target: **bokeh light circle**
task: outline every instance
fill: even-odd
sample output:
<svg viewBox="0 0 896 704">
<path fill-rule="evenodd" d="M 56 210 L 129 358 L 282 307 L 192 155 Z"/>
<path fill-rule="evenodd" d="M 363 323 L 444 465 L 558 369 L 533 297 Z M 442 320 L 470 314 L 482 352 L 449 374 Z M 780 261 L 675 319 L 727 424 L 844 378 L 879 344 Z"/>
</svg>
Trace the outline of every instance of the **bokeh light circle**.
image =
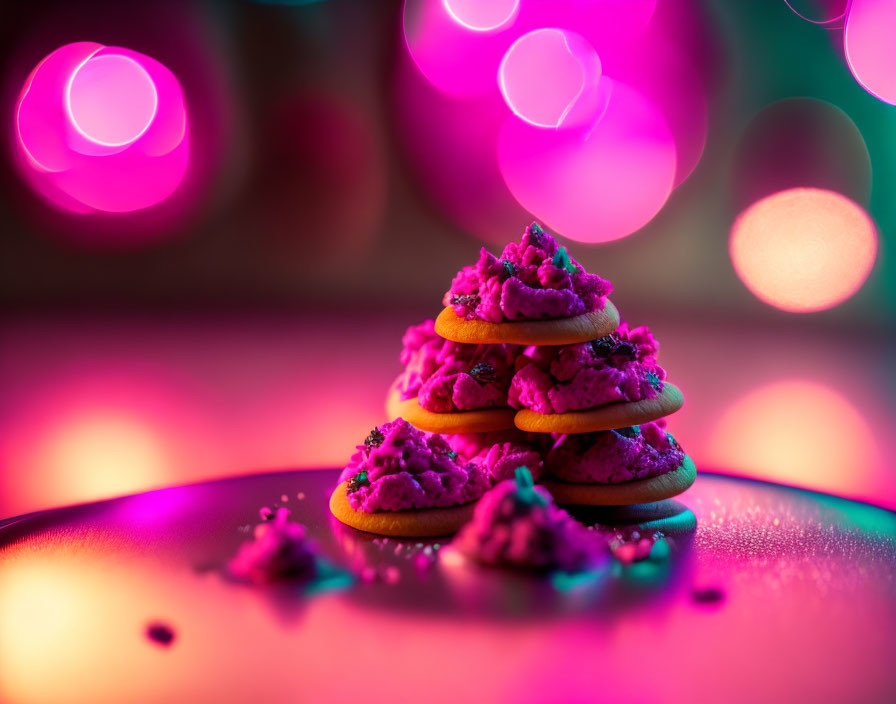
<svg viewBox="0 0 896 704">
<path fill-rule="evenodd" d="M 61 47 L 43 59 L 27 79 L 18 100 L 15 115 L 16 141 L 21 172 L 35 190 L 59 208 L 79 213 L 104 212 L 124 213 L 143 209 L 165 200 L 179 187 L 186 173 L 189 156 L 188 124 L 183 90 L 171 71 L 150 57 L 122 47 L 108 47 L 92 42 L 78 42 Z"/>
<path fill-rule="evenodd" d="M 860 85 L 871 94 L 887 103 L 896 104 L 896 3 L 891 0 L 852 0 L 849 5 L 844 31 L 844 51 L 849 68 Z"/>
<path fill-rule="evenodd" d="M 81 64 L 70 77 L 65 94 L 67 116 L 76 130 L 86 138 L 98 144 L 111 147 L 126 146 L 142 136 L 152 123 L 158 106 L 158 94 L 152 79 L 138 63 L 128 57 L 113 54 L 91 57 Z"/>
<path fill-rule="evenodd" d="M 663 115 L 638 91 L 623 83 L 605 78 L 600 83 L 612 86 L 606 110 L 598 123 L 590 130 L 548 130 L 531 126 L 511 114 L 501 129 L 498 140 L 498 164 L 509 190 L 521 205 L 559 234 L 577 241 L 590 243 L 610 241 L 627 236 L 647 224 L 661 209 L 671 193 L 676 172 L 676 145 Z"/>
<path fill-rule="evenodd" d="M 599 85 L 601 74 L 600 58 L 591 44 L 577 33 L 555 28 L 543 28 L 525 34 L 512 44 L 502 59 L 498 74 L 501 91 L 507 105 L 517 117 L 537 127 L 556 128 L 590 123 L 596 119 L 600 104 Z"/>
<path fill-rule="evenodd" d="M 485 32 L 498 29 L 511 22 L 518 13 L 520 0 L 442 0 L 444 8 L 452 19 L 465 28 L 474 31 Z"/>
<path fill-rule="evenodd" d="M 800 379 L 784 379 L 756 389 L 738 400 L 724 412 L 712 431 L 707 458 L 710 463 L 742 475 L 841 494 L 866 484 L 868 477 L 874 474 L 879 458 L 875 437 L 865 420 L 848 400 L 835 391 L 817 382 Z"/>
<path fill-rule="evenodd" d="M 839 193 L 822 189 L 796 188 L 776 193 L 760 200 L 743 211 L 733 225 L 729 245 L 730 255 L 737 274 L 754 295 L 768 304 L 789 312 L 810 312 L 828 309 L 850 298 L 863 284 L 870 272 L 877 253 L 877 235 L 874 223 L 862 207 Z"/>
</svg>

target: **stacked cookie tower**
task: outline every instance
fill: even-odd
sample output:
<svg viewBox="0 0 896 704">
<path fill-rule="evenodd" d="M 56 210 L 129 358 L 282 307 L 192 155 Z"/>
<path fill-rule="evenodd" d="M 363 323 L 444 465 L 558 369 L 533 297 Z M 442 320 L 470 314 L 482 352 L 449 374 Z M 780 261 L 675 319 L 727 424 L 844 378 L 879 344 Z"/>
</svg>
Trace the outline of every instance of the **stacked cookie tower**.
<svg viewBox="0 0 896 704">
<path fill-rule="evenodd" d="M 681 493 L 695 481 L 695 466 L 665 429 L 661 419 L 683 406 L 681 391 L 665 380 L 665 371 L 655 362 L 658 346 L 647 328 L 629 328 L 608 297 L 613 285 L 596 275 L 587 273 L 552 236 L 535 223 L 527 227 L 520 242 L 507 244 L 500 259 L 483 248 L 478 262 L 461 270 L 454 279 L 438 318 L 408 329 L 401 358 L 406 368 L 391 387 L 386 407 L 390 418 L 403 418 L 421 430 L 442 434 L 457 453 L 484 466 L 492 484 L 511 476 L 518 465 L 528 466 L 560 503 L 620 506 L 658 501 Z"/>
</svg>

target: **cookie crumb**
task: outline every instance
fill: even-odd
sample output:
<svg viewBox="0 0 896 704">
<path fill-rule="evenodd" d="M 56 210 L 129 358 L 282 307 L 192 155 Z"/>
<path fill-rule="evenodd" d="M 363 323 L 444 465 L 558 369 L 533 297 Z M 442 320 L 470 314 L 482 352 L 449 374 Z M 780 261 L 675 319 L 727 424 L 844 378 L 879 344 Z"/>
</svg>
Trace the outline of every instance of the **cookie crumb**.
<svg viewBox="0 0 896 704">
<path fill-rule="evenodd" d="M 161 647 L 168 648 L 173 644 L 176 636 L 174 629 L 165 623 L 159 622 L 151 622 L 146 627 L 145 634 L 148 639 Z"/>
</svg>

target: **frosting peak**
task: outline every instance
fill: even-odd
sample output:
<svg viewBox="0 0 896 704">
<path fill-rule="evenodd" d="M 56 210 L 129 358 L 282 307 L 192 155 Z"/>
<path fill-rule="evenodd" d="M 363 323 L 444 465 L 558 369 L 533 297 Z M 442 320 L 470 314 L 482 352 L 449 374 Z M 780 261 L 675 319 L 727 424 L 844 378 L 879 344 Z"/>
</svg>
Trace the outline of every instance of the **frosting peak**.
<svg viewBox="0 0 896 704">
<path fill-rule="evenodd" d="M 550 234 L 546 233 L 537 223 L 532 223 L 525 231 L 519 243 L 513 242 L 506 245 L 499 260 L 483 247 L 476 265 L 465 267 L 457 274 L 444 298 L 444 305 L 452 307 L 457 316 L 472 320 L 477 319 L 498 323 L 509 320 L 530 320 L 572 317 L 602 308 L 612 289 L 611 283 L 594 274 L 587 273 Z"/>
<path fill-rule="evenodd" d="M 555 444 L 545 458 L 546 471 L 552 476 L 563 481 L 578 483 L 617 483 L 657 476 L 674 471 L 680 467 L 684 460 L 684 453 L 673 437 L 664 430 L 665 420 L 660 420 L 628 428 L 592 433 L 556 436 Z"/>
<path fill-rule="evenodd" d="M 589 342 L 562 346 L 529 347 L 524 354 L 523 363 L 513 378 L 508 396 L 509 404 L 516 408 L 528 408 L 538 413 L 560 413 L 591 408 L 617 401 L 635 401 L 652 398 L 662 391 L 666 371 L 657 364 L 656 357 L 659 347 L 655 339 L 646 326 L 631 328 L 623 321 L 617 330 L 609 335 Z"/>
<path fill-rule="evenodd" d="M 478 345 L 452 342 L 435 335 L 434 321 L 430 319 L 408 328 L 402 339 L 403 346 L 400 359 L 406 370 L 398 377 L 397 386 L 402 400 L 416 397 L 423 408 L 435 412 L 462 411 L 505 406 L 515 358 L 523 350 L 521 346 L 500 344 Z"/>
<path fill-rule="evenodd" d="M 400 418 L 376 428 L 375 442 L 360 444 L 339 479 L 346 482 L 348 503 L 357 511 L 374 512 L 452 506 L 479 498 L 488 487 L 488 480 L 483 469 L 459 456 L 441 436 L 422 432 Z M 375 436 L 372 432 L 368 440 Z"/>
<path fill-rule="evenodd" d="M 596 561 L 606 548 L 599 537 L 555 505 L 549 491 L 534 485 L 531 474 L 525 466 L 515 469 L 514 478 L 505 480 L 486 493 L 477 505 L 471 522 L 460 531 L 453 544 L 460 552 L 481 563 L 541 571 L 558 570 L 573 571 L 583 569 Z"/>
</svg>

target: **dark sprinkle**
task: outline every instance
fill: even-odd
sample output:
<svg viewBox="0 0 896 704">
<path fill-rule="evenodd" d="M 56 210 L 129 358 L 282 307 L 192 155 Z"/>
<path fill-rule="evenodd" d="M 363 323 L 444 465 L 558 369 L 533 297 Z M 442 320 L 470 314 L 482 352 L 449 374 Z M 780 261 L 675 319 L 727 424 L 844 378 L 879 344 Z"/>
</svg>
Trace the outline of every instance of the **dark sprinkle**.
<svg viewBox="0 0 896 704">
<path fill-rule="evenodd" d="M 536 223 L 534 222 L 529 225 L 530 242 L 537 247 L 542 247 L 542 241 L 541 237 L 544 233 L 543 229 Z"/>
<path fill-rule="evenodd" d="M 511 262 L 507 260 L 502 260 L 502 265 L 504 270 L 504 274 L 502 278 L 505 280 L 509 278 L 517 275 L 517 269 L 515 265 Z"/>
<path fill-rule="evenodd" d="M 638 425 L 633 426 L 615 429 L 614 432 L 624 437 L 631 438 L 637 438 L 641 433 Z"/>
<path fill-rule="evenodd" d="M 660 391 L 662 386 L 661 382 L 659 378 L 654 372 L 649 372 L 645 375 L 647 380 L 655 391 Z"/>
<path fill-rule="evenodd" d="M 447 455 L 450 459 L 455 460 L 458 456 L 456 452 L 454 451 L 449 451 L 448 450 Z"/>
<path fill-rule="evenodd" d="M 714 587 L 700 589 L 696 588 L 692 589 L 691 596 L 692 600 L 696 603 L 703 604 L 716 604 L 721 602 L 725 599 L 725 594 L 721 589 Z"/>
<path fill-rule="evenodd" d="M 479 362 L 467 373 L 478 382 L 494 382 L 496 379 L 496 372 L 493 366 L 487 362 Z"/>
<path fill-rule="evenodd" d="M 353 493 L 359 490 L 363 486 L 369 486 L 370 483 L 368 479 L 367 472 L 362 470 L 351 478 L 348 483 L 347 488 L 347 493 Z"/>
<path fill-rule="evenodd" d="M 637 354 L 635 346 L 628 342 L 619 342 L 614 351 L 614 356 L 624 356 L 633 360 L 636 359 Z"/>
<path fill-rule="evenodd" d="M 469 294 L 471 295 L 456 295 L 451 297 L 450 301 L 452 305 L 460 305 L 470 309 L 476 308 L 481 303 L 481 298 L 477 295 Z"/>
<path fill-rule="evenodd" d="M 596 357 L 603 358 L 611 356 L 616 348 L 617 344 L 617 339 L 613 334 L 591 341 L 591 351 Z"/>
<path fill-rule="evenodd" d="M 364 445 L 372 447 L 379 447 L 383 442 L 385 438 L 384 435 L 378 428 L 374 428 L 370 433 L 364 440 Z"/>
<path fill-rule="evenodd" d="M 151 641 L 163 647 L 169 647 L 175 639 L 175 631 L 169 625 L 159 622 L 153 622 L 147 625 L 145 632 L 146 637 Z"/>
</svg>

